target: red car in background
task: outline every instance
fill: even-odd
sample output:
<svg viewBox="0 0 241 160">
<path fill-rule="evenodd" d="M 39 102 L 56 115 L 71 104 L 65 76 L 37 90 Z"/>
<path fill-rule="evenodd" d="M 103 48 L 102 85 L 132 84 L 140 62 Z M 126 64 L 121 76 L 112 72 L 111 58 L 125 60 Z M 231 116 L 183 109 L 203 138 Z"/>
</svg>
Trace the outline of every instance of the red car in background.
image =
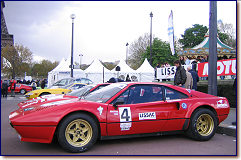
<svg viewBox="0 0 241 160">
<path fill-rule="evenodd" d="M 163 83 L 148 83 L 132 82 L 128 83 L 124 82 L 122 83 L 114 83 L 93 92 L 82 98 L 73 98 L 69 99 L 68 97 L 53 99 L 46 100 L 42 97 L 37 97 L 37 100 L 27 104 L 20 104 L 18 109 L 10 113 L 9 118 L 10 124 L 18 133 L 21 141 L 47 143 L 51 143 L 54 135 L 63 149 L 70 152 L 82 152 L 86 151 L 92 147 L 98 139 L 102 139 L 139 136 L 143 134 L 150 135 L 162 135 L 180 132 L 195 140 L 206 141 L 212 138 L 215 134 L 218 125 L 227 118 L 230 108 L 228 101 L 225 97 L 219 97 Z"/>
<path fill-rule="evenodd" d="M 24 94 L 30 91 L 32 91 L 32 87 L 30 86 L 18 83 L 18 85 L 17 83 L 14 91 L 15 93 L 19 93 Z M 11 93 L 10 87 L 8 87 L 8 93 Z"/>
</svg>

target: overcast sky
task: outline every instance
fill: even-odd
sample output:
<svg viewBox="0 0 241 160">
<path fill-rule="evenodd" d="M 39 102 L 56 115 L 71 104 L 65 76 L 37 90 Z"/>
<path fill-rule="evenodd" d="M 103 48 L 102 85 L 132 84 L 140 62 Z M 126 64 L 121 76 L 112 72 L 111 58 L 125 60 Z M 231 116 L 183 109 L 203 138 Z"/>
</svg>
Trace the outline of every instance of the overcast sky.
<svg viewBox="0 0 241 160">
<path fill-rule="evenodd" d="M 169 13 L 173 10 L 174 35 L 179 39 L 186 29 L 192 27 L 193 24 L 199 24 L 209 26 L 209 1 L 185 1 L 187 2 L 155 1 L 148 2 L 142 1 L 115 1 L 109 2 L 73 1 L 28 1 L 5 1 L 4 13 L 9 33 L 14 35 L 14 42 L 28 47 L 33 53 L 36 59 L 40 60 L 42 58 L 54 61 L 59 61 L 63 58 L 68 58 L 71 54 L 71 29 L 72 21 L 70 16 L 73 12 L 76 16 L 74 23 L 74 61 L 80 62 L 80 58 L 79 54 L 83 54 L 82 63 L 90 63 L 95 58 L 105 61 L 114 61 L 126 58 L 126 42 L 130 44 L 146 33 L 150 33 L 150 12 L 153 12 L 152 33 L 157 37 L 168 42 L 168 35 L 167 30 Z M 236 30 L 236 1 L 221 1 L 217 3 L 218 9 L 217 20 L 221 19 L 225 23 L 231 23 Z"/>
</svg>

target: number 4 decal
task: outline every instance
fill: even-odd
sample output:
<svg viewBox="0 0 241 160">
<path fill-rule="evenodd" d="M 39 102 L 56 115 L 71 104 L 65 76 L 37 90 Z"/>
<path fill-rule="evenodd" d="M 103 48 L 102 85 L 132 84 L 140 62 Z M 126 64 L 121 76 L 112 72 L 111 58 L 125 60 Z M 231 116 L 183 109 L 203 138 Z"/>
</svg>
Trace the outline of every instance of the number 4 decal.
<svg viewBox="0 0 241 160">
<path fill-rule="evenodd" d="M 119 107 L 120 122 L 131 122 L 132 120 L 131 116 L 131 112 L 130 107 Z"/>
</svg>

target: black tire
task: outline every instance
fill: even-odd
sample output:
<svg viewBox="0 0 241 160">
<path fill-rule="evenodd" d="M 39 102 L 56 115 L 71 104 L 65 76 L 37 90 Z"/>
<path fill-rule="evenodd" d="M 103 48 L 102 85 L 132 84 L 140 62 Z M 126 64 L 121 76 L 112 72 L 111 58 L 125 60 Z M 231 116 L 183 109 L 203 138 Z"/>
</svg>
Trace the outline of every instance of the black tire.
<svg viewBox="0 0 241 160">
<path fill-rule="evenodd" d="M 42 96 L 50 94 L 51 93 L 49 93 L 43 92 L 45 93 L 41 93 L 39 96 L 39 97 Z"/>
<path fill-rule="evenodd" d="M 25 94 L 26 92 L 26 90 L 25 89 L 21 89 L 20 92 L 21 94 Z"/>
<path fill-rule="evenodd" d="M 189 126 L 186 132 L 186 135 L 193 139 L 200 141 L 205 141 L 209 140 L 215 135 L 217 127 L 217 119 L 215 115 L 211 110 L 203 108 L 199 108 L 201 109 L 197 109 L 192 115 L 190 121 Z"/>
<path fill-rule="evenodd" d="M 63 149 L 69 152 L 75 153 L 82 152 L 89 150 L 95 143 L 97 141 L 98 135 L 98 127 L 96 121 L 91 117 L 86 114 L 82 113 L 76 113 L 67 117 L 63 120 L 59 126 L 57 133 L 58 142 Z M 77 122 L 78 124 L 80 126 L 77 126 Z"/>
</svg>

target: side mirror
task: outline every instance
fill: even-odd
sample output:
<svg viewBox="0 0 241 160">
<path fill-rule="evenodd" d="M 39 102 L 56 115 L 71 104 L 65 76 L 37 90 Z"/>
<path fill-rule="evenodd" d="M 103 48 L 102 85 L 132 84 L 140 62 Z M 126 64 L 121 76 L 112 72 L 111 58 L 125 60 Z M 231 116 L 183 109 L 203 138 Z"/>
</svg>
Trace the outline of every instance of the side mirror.
<svg viewBox="0 0 241 160">
<path fill-rule="evenodd" d="M 120 96 L 113 105 L 116 109 L 117 108 L 119 104 L 120 105 L 124 104 L 124 98 L 120 98 Z"/>
</svg>

